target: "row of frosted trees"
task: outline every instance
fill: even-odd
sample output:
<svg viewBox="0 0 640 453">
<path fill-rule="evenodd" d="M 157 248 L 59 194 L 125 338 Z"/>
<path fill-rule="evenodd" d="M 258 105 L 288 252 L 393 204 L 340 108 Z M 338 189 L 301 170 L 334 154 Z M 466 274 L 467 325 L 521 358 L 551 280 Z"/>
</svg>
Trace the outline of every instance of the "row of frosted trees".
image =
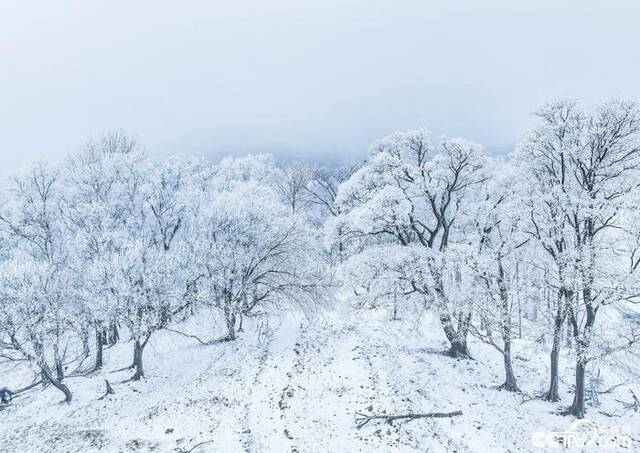
<svg viewBox="0 0 640 453">
<path fill-rule="evenodd" d="M 504 357 L 505 382 L 500 388 L 519 392 L 512 362 L 512 338 L 522 334 L 522 307 L 533 313 L 531 306 L 547 315 L 524 334 L 535 335 L 542 327 L 550 341 L 550 384 L 543 398 L 554 402 L 559 400 L 559 353 L 567 333 L 571 337 L 575 356 L 575 398 L 566 412 L 582 418 L 585 412 L 585 369 L 590 361 L 635 346 L 638 336 L 636 322 L 598 324 L 601 311 L 640 301 L 640 223 L 640 112 L 634 103 L 615 101 L 601 106 L 592 114 L 584 112 L 572 101 L 560 101 L 546 105 L 537 112 L 538 126 L 524 136 L 516 151 L 508 158 L 489 158 L 478 144 L 459 139 L 443 139 L 436 146 L 426 130 L 397 133 L 372 144 L 369 161 L 341 186 L 336 202 L 337 216 L 329 222 L 329 233 L 346 258 L 341 273 L 364 305 L 397 303 L 398 298 L 436 312 L 450 347 L 447 354 L 456 357 L 470 357 L 467 341 L 469 333 L 491 345 Z"/>
<path fill-rule="evenodd" d="M 283 180 L 281 172 L 268 157 L 231 158 L 213 166 L 194 159 L 171 158 L 160 161 L 151 160 L 130 138 L 117 132 L 92 143 L 58 167 L 37 164 L 31 171 L 8 182 L 0 214 L 1 237 L 0 242 L 0 343 L 4 359 L 28 362 L 44 383 L 50 383 L 64 393 L 66 402 L 73 397 L 65 381 L 66 369 L 75 374 L 102 369 L 104 344 L 117 342 L 123 331 L 132 343 L 132 380 L 144 377 L 143 356 L 146 345 L 156 332 L 197 313 L 200 306 L 215 306 L 226 324 L 226 331 L 217 341 L 234 340 L 243 318 L 294 302 L 304 305 L 322 299 L 328 287 L 319 239 L 311 211 L 302 214 L 288 205 L 277 183 Z M 316 167 L 312 173 L 323 174 Z"/>
<path fill-rule="evenodd" d="M 217 341 L 234 340 L 244 317 L 268 314 L 297 304 L 312 308 L 340 290 L 361 306 L 412 307 L 412 313 L 435 312 L 453 357 L 472 357 L 467 342 L 469 334 L 493 346 L 503 357 L 505 378 L 502 390 L 520 391 L 512 363 L 512 341 L 516 336 L 547 339 L 550 374 L 545 400 L 559 401 L 559 350 L 570 337 L 575 358 L 575 397 L 567 413 L 582 417 L 585 412 L 585 369 L 593 359 L 636 346 L 636 323 L 603 324 L 598 313 L 638 301 L 640 256 L 640 112 L 633 103 L 615 101 L 586 114 L 572 101 L 558 101 L 537 111 L 538 126 L 526 134 L 511 157 L 488 157 L 479 145 L 459 138 L 434 141 L 426 129 L 394 134 L 372 144 L 367 161 L 358 166 L 323 168 L 302 161 L 279 166 L 266 156 L 226 159 L 215 165 L 189 158 L 150 159 L 129 137 L 119 133 L 109 134 L 56 167 L 41 165 L 8 183 L 0 212 L 0 336 L 3 358 L 29 362 L 44 382 L 51 383 L 71 399 L 64 373 L 93 357 L 90 371 L 103 367 L 103 346 L 125 336 L 132 340 L 134 380 L 144 376 L 143 351 L 154 333 L 197 314 L 200 307 L 214 306 L 225 321 L 226 331 Z"/>
</svg>

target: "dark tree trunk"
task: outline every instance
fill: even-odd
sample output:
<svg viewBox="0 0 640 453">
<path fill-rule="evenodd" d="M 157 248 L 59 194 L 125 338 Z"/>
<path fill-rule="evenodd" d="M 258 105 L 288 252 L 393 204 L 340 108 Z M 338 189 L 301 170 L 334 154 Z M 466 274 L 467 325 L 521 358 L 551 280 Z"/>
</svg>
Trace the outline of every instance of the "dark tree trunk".
<svg viewBox="0 0 640 453">
<path fill-rule="evenodd" d="M 94 371 L 100 370 L 103 366 L 103 336 L 100 329 L 96 329 L 96 356 L 94 368 Z"/>
<path fill-rule="evenodd" d="M 62 381 L 64 378 L 64 374 L 63 370 L 62 359 L 60 358 L 59 349 L 57 342 L 54 342 L 53 346 L 54 354 L 54 363 L 56 375 L 58 381 Z"/>
<path fill-rule="evenodd" d="M 165 306 L 162 306 L 160 312 L 160 325 L 165 326 L 168 322 L 170 317 L 170 313 L 169 309 Z"/>
<path fill-rule="evenodd" d="M 398 314 L 397 295 L 397 289 L 394 289 L 393 309 L 392 310 L 392 320 L 394 321 L 398 320 Z"/>
<path fill-rule="evenodd" d="M 63 393 L 65 397 L 64 402 L 72 402 L 72 394 L 67 386 L 53 376 L 47 364 L 46 363 L 41 366 L 42 376 L 55 387 Z"/>
<path fill-rule="evenodd" d="M 554 320 L 554 324 L 552 349 L 550 355 L 550 381 L 549 388 L 543 399 L 552 402 L 556 402 L 560 400 L 559 393 L 559 355 L 562 338 L 562 327 L 566 317 L 566 300 L 567 294 L 563 289 L 558 292 L 557 300 L 558 306 Z"/>
<path fill-rule="evenodd" d="M 434 277 L 435 283 L 433 290 L 436 295 L 436 301 L 437 305 L 440 310 L 440 314 L 439 318 L 446 337 L 450 344 L 450 348 L 445 354 L 451 357 L 458 358 L 471 358 L 467 345 L 467 336 L 472 315 L 468 314 L 459 313 L 457 321 L 457 329 L 454 325 L 454 321 L 448 311 L 444 288 L 441 276 L 436 272 L 432 271 L 432 276 Z"/>
<path fill-rule="evenodd" d="M 514 392 L 521 392 L 517 384 L 517 381 L 513 371 L 511 357 L 511 342 L 508 340 L 504 340 L 504 349 L 503 353 L 505 372 L 505 382 L 498 389 L 503 390 Z"/>
<path fill-rule="evenodd" d="M 567 413 L 575 416 L 580 419 L 584 418 L 585 414 L 585 372 L 586 364 L 582 362 L 580 358 L 579 358 L 576 364 L 575 389 L 573 403 L 567 411 Z"/>
<path fill-rule="evenodd" d="M 243 332 L 243 317 L 242 313 L 240 313 L 239 318 L 239 323 L 237 331 L 238 333 Z"/>
<path fill-rule="evenodd" d="M 570 311 L 570 318 L 574 333 L 577 358 L 575 376 L 575 382 L 574 399 L 567 413 L 575 416 L 578 418 L 584 418 L 585 412 L 585 370 L 588 359 L 587 354 L 592 328 L 595 323 L 596 311 L 592 305 L 591 288 L 587 287 L 582 290 L 582 296 L 585 307 L 586 316 L 585 323 L 582 329 L 581 335 L 579 323 L 574 312 Z"/>
<path fill-rule="evenodd" d="M 61 361 L 58 359 L 55 364 L 56 374 L 56 376 L 59 381 L 63 381 L 64 377 L 63 367 Z"/>
<path fill-rule="evenodd" d="M 558 369 L 559 365 L 559 343 L 554 342 L 550 356 L 550 383 L 549 388 L 547 392 L 544 397 L 544 400 L 552 402 L 556 402 L 560 400 L 559 393 L 559 389 L 558 385 L 559 381 Z"/>
<path fill-rule="evenodd" d="M 110 333 L 109 344 L 112 345 L 116 344 L 119 340 L 119 332 L 117 322 L 115 319 L 110 322 L 109 331 Z"/>
<path fill-rule="evenodd" d="M 455 358 L 471 358 L 466 341 L 467 340 L 453 340 L 450 344 L 450 348 L 446 351 L 446 355 Z"/>
<path fill-rule="evenodd" d="M 518 310 L 518 338 L 522 340 L 522 308 L 521 299 L 519 294 L 519 292 L 517 296 Z M 519 279 L 519 264 L 520 263 L 516 262 L 516 285 L 518 285 Z"/>
<path fill-rule="evenodd" d="M 135 372 L 132 378 L 132 380 L 136 381 L 141 379 L 144 375 L 143 362 L 143 352 L 146 342 L 142 343 L 137 339 L 134 344 L 134 356 L 133 365 L 135 369 Z"/>
<path fill-rule="evenodd" d="M 224 338 L 227 340 L 236 340 L 236 331 L 235 327 L 236 323 L 236 314 L 234 310 L 229 306 L 231 304 L 226 304 L 224 308 L 224 312 L 227 329 L 227 336 Z"/>
<path fill-rule="evenodd" d="M 81 333 L 82 339 L 83 357 L 87 358 L 90 354 L 89 337 L 89 330 L 85 328 L 82 329 L 82 335 Z"/>
<path fill-rule="evenodd" d="M 115 391 L 107 379 L 103 380 L 105 381 L 106 390 L 104 395 L 97 400 L 102 400 L 109 396 L 110 395 L 114 395 L 115 393 Z"/>
<path fill-rule="evenodd" d="M 498 276 L 497 280 L 500 298 L 501 325 L 501 329 L 503 344 L 503 356 L 505 372 L 505 383 L 500 386 L 499 389 L 515 392 L 520 392 L 516 380 L 512 367 L 511 354 L 511 339 L 512 335 L 511 326 L 511 319 L 512 317 L 510 299 L 503 266 L 502 261 L 498 258 Z"/>
<path fill-rule="evenodd" d="M 449 313 L 440 314 L 440 321 L 446 336 L 450 343 L 450 347 L 446 354 L 451 357 L 458 358 L 471 358 L 467 345 L 467 337 L 471 315 L 469 314 L 459 316 L 457 329 L 454 325 Z"/>
</svg>

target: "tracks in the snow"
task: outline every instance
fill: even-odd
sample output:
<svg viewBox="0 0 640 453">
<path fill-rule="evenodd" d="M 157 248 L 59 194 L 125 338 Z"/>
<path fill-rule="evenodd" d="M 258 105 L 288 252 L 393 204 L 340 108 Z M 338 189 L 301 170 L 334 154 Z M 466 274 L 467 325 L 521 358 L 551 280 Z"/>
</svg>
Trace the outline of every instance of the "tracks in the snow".
<svg viewBox="0 0 640 453">
<path fill-rule="evenodd" d="M 291 382 L 293 376 L 296 372 L 297 356 L 296 350 L 297 340 L 301 333 L 302 324 L 300 319 L 293 317 L 286 317 L 277 328 L 277 335 L 271 331 L 264 345 L 253 381 L 248 389 L 249 397 L 244 409 L 243 425 L 244 424 L 242 443 L 245 451 L 296 451 L 292 429 L 288 424 L 287 412 L 289 408 L 289 400 L 295 395 L 295 390 Z"/>
</svg>

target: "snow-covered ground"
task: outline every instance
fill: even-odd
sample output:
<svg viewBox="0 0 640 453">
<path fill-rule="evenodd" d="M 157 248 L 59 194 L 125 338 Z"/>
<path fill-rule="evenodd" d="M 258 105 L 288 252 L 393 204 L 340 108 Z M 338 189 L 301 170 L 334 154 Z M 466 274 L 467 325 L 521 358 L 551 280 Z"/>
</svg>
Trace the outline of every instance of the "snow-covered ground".
<svg viewBox="0 0 640 453">
<path fill-rule="evenodd" d="M 61 395 L 53 388 L 31 390 L 17 397 L 12 404 L 0 412 L 0 452 L 62 452 L 310 452 L 452 452 L 537 451 L 531 439 L 535 432 L 566 431 L 574 419 L 556 414 L 570 400 L 571 362 L 563 356 L 562 403 L 555 405 L 494 389 L 502 380 L 501 356 L 489 347 L 472 341 L 471 348 L 476 360 L 454 360 L 437 353 L 446 347 L 439 325 L 434 319 L 390 321 L 386 312 L 356 311 L 346 306 L 309 317 L 293 314 L 270 320 L 269 325 L 248 324 L 238 341 L 207 346 L 177 333 L 165 331 L 154 336 L 144 354 L 146 378 L 139 382 L 125 382 L 132 371 L 115 371 L 131 363 L 131 343 L 123 342 L 107 350 L 105 371 L 86 377 L 70 377 L 66 380 L 75 397 L 71 404 L 60 404 Z M 514 364 L 521 388 L 528 396 L 543 391 L 547 377 L 547 348 L 515 340 Z M 629 400 L 628 387 L 623 386 L 601 397 L 601 408 L 589 408 L 588 418 L 601 426 L 628 426 L 634 443 L 628 451 L 640 451 L 640 415 L 629 413 L 621 417 L 607 417 L 599 411 L 619 411 L 622 406 L 616 399 Z M 372 413 L 447 412 L 462 409 L 463 416 L 437 419 L 420 419 L 391 425 L 373 421 L 357 430 L 354 419 L 356 412 Z M 636 363 L 626 359 L 616 359 L 624 368 L 600 364 L 606 387 L 625 380 L 640 394 Z M 0 370 L 0 385 L 19 386 L 29 384 L 30 375 L 19 367 L 4 365 Z M 206 316 L 175 328 L 207 339 L 217 334 Z M 100 400 L 105 391 L 104 378 L 113 384 L 116 394 Z"/>
</svg>

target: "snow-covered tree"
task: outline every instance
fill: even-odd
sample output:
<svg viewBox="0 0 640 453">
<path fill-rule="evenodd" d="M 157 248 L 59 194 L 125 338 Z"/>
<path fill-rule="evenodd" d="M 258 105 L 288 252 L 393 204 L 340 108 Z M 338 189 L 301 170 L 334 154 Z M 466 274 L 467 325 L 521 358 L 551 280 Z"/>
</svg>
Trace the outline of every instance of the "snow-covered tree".
<svg viewBox="0 0 640 453">
<path fill-rule="evenodd" d="M 272 185 L 275 190 L 280 196 L 285 204 L 290 207 L 291 211 L 295 213 L 305 209 L 309 206 L 310 202 L 308 190 L 314 175 L 314 170 L 312 166 L 306 162 L 296 161 L 287 164 L 279 168 L 274 169 Z"/>
<path fill-rule="evenodd" d="M 521 230 L 524 213 L 520 208 L 521 198 L 518 190 L 519 178 L 514 168 L 504 161 L 496 161 L 492 167 L 491 177 L 479 189 L 474 195 L 475 202 L 470 210 L 464 213 L 468 224 L 465 236 L 467 243 L 459 246 L 462 254 L 466 253 L 465 261 L 477 284 L 475 285 L 481 297 L 475 307 L 481 326 L 473 331 L 479 338 L 495 347 L 503 356 L 505 375 L 505 382 L 498 388 L 510 391 L 520 391 L 512 368 L 513 308 L 518 292 L 517 270 L 521 260 L 520 250 L 528 241 L 528 237 Z M 500 335 L 500 343 L 496 342 L 493 336 L 494 331 Z"/>
<path fill-rule="evenodd" d="M 65 401 L 71 401 L 72 394 L 63 382 L 66 345 L 69 340 L 68 332 L 74 321 L 74 312 L 77 307 L 76 282 L 68 267 L 69 247 L 60 218 L 59 206 L 61 193 L 59 172 L 56 168 L 42 164 L 36 164 L 28 173 L 15 178 L 11 187 L 10 200 L 0 214 L 0 224 L 11 247 L 2 264 L 0 275 L 0 329 L 4 338 L 3 343 L 18 352 L 41 372 L 45 382 L 49 382 L 65 394 Z"/>
<path fill-rule="evenodd" d="M 123 292 L 117 291 L 120 297 L 121 315 L 134 339 L 134 364 L 136 368 L 135 380 L 143 375 L 142 366 L 142 353 L 153 332 L 165 327 L 176 316 L 181 315 L 191 302 L 190 295 L 193 268 L 189 248 L 186 243 L 188 231 L 187 225 L 191 220 L 192 213 L 189 207 L 192 197 L 200 191 L 207 174 L 200 174 L 200 162 L 174 158 L 157 163 L 149 163 L 144 176 L 145 182 L 139 194 L 137 212 L 128 224 L 129 238 L 126 248 L 122 249 L 115 267 L 123 285 L 116 284 L 113 288 L 123 288 Z"/>
<path fill-rule="evenodd" d="M 531 220 L 531 231 L 557 263 L 559 296 L 559 311 L 556 323 L 561 325 L 563 316 L 568 316 L 575 342 L 576 362 L 576 376 L 574 400 L 568 412 L 582 418 L 585 412 L 585 367 L 597 352 L 593 350 L 597 313 L 605 306 L 615 303 L 632 288 L 626 287 L 629 269 L 617 267 L 615 242 L 620 239 L 624 214 L 639 187 L 640 171 L 640 112 L 634 103 L 615 101 L 600 106 L 594 114 L 584 113 L 573 101 L 558 101 L 545 106 L 537 113 L 542 123 L 527 135 L 520 148 L 521 157 L 530 176 L 530 183 L 535 190 Z"/>
<path fill-rule="evenodd" d="M 371 145 L 369 161 L 340 187 L 337 203 L 341 214 L 331 222 L 333 241 L 349 248 L 351 253 L 360 253 L 369 246 L 384 244 L 390 247 L 388 254 L 405 253 L 402 248 L 410 247 L 417 252 L 429 275 L 428 281 L 413 281 L 412 285 L 439 314 L 440 321 L 450 345 L 449 353 L 453 356 L 468 356 L 467 337 L 471 315 L 466 302 L 452 299 L 447 289 L 447 273 L 455 259 L 451 245 L 462 238 L 456 235 L 457 221 L 460 213 L 465 207 L 469 193 L 485 179 L 482 173 L 483 159 L 480 145 L 461 139 L 444 139 L 440 147 L 433 146 L 429 132 L 423 129 L 391 135 Z"/>
<path fill-rule="evenodd" d="M 186 248 L 182 242 L 182 226 L 189 214 L 186 205 L 191 189 L 188 183 L 192 174 L 190 163 L 176 159 L 152 163 L 139 149 L 124 153 L 112 153 L 101 157 L 101 168 L 108 174 L 116 176 L 108 182 L 108 195 L 96 198 L 94 203 L 84 205 L 83 209 L 93 215 L 89 217 L 78 210 L 75 223 L 84 240 L 88 294 L 91 311 L 100 323 L 114 316 L 125 325 L 134 342 L 133 379 L 140 379 L 144 374 L 142 354 L 153 333 L 166 326 L 171 319 L 184 308 L 188 274 Z"/>
<path fill-rule="evenodd" d="M 197 278 L 198 297 L 206 303 L 222 309 L 227 327 L 226 340 L 234 340 L 241 316 L 254 314 L 257 310 L 288 303 L 317 303 L 327 285 L 322 264 L 315 259 L 317 243 L 303 214 L 291 212 L 290 207 L 283 203 L 278 193 L 259 179 L 241 179 L 220 184 L 216 179 L 221 176 L 226 177 L 226 172 L 218 171 L 209 191 L 203 194 L 206 201 L 199 203 L 200 209 L 194 222 L 193 239 L 195 258 L 198 267 Z"/>
<path fill-rule="evenodd" d="M 126 180 L 131 176 L 130 169 L 144 165 L 145 157 L 135 140 L 119 132 L 112 132 L 97 140 L 90 141 L 83 150 L 70 156 L 63 170 L 64 181 L 66 188 L 63 198 L 62 215 L 69 234 L 73 237 L 74 243 L 72 257 L 75 270 L 87 270 L 82 287 L 83 315 L 95 333 L 95 356 L 94 369 L 100 369 L 103 365 L 103 347 L 106 342 L 115 343 L 119 336 L 118 324 L 115 301 L 108 294 L 103 292 L 102 277 L 91 272 L 101 265 L 101 260 L 118 250 L 126 239 L 120 236 L 129 218 L 135 213 L 135 209 L 127 195 Z"/>
</svg>

